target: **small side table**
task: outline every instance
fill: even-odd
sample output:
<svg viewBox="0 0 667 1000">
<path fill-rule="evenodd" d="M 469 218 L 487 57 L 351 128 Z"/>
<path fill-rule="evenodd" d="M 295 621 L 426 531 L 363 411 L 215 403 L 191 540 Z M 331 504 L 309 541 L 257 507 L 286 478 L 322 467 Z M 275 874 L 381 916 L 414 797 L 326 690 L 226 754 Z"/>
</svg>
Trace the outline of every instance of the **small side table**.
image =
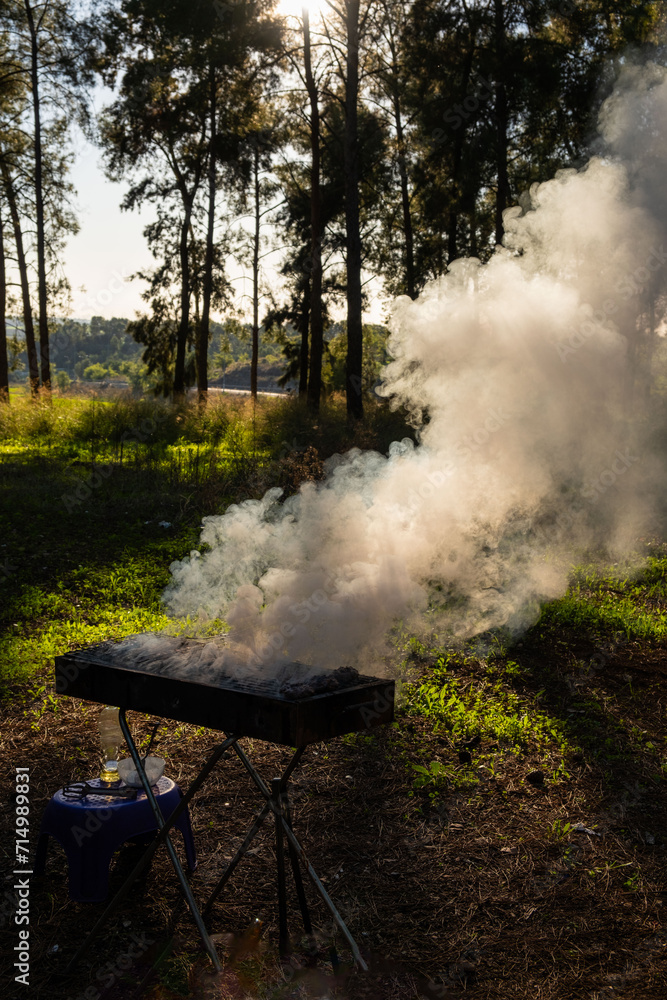
<svg viewBox="0 0 667 1000">
<path fill-rule="evenodd" d="M 87 782 L 101 790 L 99 795 L 86 795 L 80 801 L 64 797 L 61 789 L 52 796 L 43 816 L 34 865 L 34 876 L 44 875 L 45 870 L 49 836 L 53 837 L 64 847 L 69 867 L 69 894 L 71 899 L 83 902 L 101 902 L 108 896 L 109 867 L 113 854 L 124 842 L 135 839 L 144 841 L 159 830 L 149 799 L 144 789 L 138 790 L 136 799 L 125 799 L 104 795 L 104 787 L 99 778 Z M 172 779 L 162 776 L 152 790 L 166 822 L 181 801 L 182 791 Z M 174 823 L 183 836 L 188 867 L 191 872 L 196 868 L 196 853 L 188 811 L 186 807 Z"/>
</svg>

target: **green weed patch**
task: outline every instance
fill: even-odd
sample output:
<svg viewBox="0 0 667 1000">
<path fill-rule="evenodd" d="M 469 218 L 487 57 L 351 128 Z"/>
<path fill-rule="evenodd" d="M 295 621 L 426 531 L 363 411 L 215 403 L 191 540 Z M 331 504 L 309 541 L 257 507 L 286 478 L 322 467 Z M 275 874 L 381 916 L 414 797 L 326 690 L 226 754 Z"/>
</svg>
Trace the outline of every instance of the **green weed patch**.
<svg viewBox="0 0 667 1000">
<path fill-rule="evenodd" d="M 564 747 L 565 741 L 562 724 L 498 682 L 464 680 L 437 672 L 434 677 L 414 687 L 407 695 L 406 706 L 411 713 L 424 716 L 432 720 L 437 730 L 446 732 L 454 742 L 462 742 L 476 736 L 495 741 L 501 746 L 518 750 L 530 744 L 555 744 Z"/>
<path fill-rule="evenodd" d="M 571 588 L 565 596 L 548 604 L 543 608 L 538 626 L 567 627 L 602 636 L 615 635 L 624 639 L 653 643 L 660 643 L 667 634 L 667 559 L 650 556 L 643 566 L 633 572 L 624 572 L 622 567 L 611 573 L 584 567 L 575 570 Z"/>
</svg>

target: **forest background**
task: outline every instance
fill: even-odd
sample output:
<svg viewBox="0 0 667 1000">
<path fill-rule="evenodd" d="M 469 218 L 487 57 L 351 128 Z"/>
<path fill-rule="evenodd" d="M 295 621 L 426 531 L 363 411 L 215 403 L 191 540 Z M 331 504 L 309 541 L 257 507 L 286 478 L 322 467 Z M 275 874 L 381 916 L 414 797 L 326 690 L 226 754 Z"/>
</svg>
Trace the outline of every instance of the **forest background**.
<svg viewBox="0 0 667 1000">
<path fill-rule="evenodd" d="M 622 64 L 647 57 L 664 62 L 662 4 L 637 0 L 530 0 L 325 2 L 308 6 L 262 0 L 256 2 L 115 0 L 94 6 L 57 0 L 1 0 L 0 19 L 0 394 L 7 396 L 9 381 L 26 381 L 33 393 L 77 379 L 123 379 L 139 392 L 149 389 L 178 397 L 196 383 L 200 399 L 230 371 L 252 390 L 289 385 L 317 412 L 323 390 L 345 389 L 348 416 L 359 418 L 385 358 L 386 329 L 362 321 L 373 295 L 417 295 L 461 255 L 487 259 L 504 237 L 503 214 L 535 183 L 583 163 L 594 142 L 596 116 Z M 79 130 L 100 147 L 108 178 L 126 183 L 123 211 L 151 205 L 155 216 L 143 231 L 155 264 L 143 272 L 145 309 L 131 320 L 94 318 L 86 325 L 71 319 L 71 279 L 62 269 L 63 247 L 78 228 L 70 175 Z M 240 265 L 252 279 L 249 300 L 238 298 L 230 274 Z M 97 115 L 92 111 L 92 93 L 102 84 L 112 97 Z M 650 367 L 659 342 L 655 336 L 642 346 L 642 362 Z M 278 273 L 263 272 L 263 259 L 279 252 Z"/>
</svg>

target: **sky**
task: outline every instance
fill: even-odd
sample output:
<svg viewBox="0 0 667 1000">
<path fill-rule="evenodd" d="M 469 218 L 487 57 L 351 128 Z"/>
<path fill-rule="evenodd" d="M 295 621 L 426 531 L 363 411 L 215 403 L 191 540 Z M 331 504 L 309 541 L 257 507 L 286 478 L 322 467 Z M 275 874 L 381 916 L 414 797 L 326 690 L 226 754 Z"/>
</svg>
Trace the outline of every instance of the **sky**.
<svg viewBox="0 0 667 1000">
<path fill-rule="evenodd" d="M 155 217 L 153 206 L 145 206 L 141 211 L 121 212 L 120 205 L 129 186 L 128 182 L 117 184 L 105 178 L 100 151 L 78 131 L 74 136 L 75 160 L 69 176 L 77 193 L 74 206 L 80 226 L 80 233 L 69 238 L 63 257 L 63 266 L 72 288 L 72 317 L 86 320 L 93 316 L 134 318 L 136 312 L 147 310 L 140 293 L 148 286 L 140 279 L 131 280 L 130 276 L 138 270 L 155 266 L 142 231 Z M 237 306 L 248 316 L 252 286 L 249 272 L 230 259 L 227 264 L 227 272 L 235 292 Z M 313 26 L 321 12 L 322 0 L 277 0 L 276 8 L 285 17 L 299 20 L 304 3 L 309 7 Z M 262 279 L 274 290 L 280 286 L 278 254 L 272 254 L 262 259 Z M 387 303 L 376 293 L 371 293 L 370 309 L 363 315 L 366 322 L 384 322 Z M 112 97 L 112 91 L 98 86 L 93 94 L 93 104 L 98 112 Z M 333 319 L 344 319 L 345 309 L 333 307 L 331 311 Z M 374 279 L 368 288 L 380 287 Z"/>
<path fill-rule="evenodd" d="M 76 191 L 74 206 L 80 226 L 79 233 L 69 238 L 63 257 L 63 266 L 72 288 L 71 317 L 88 320 L 92 316 L 134 318 L 136 312 L 145 311 L 146 305 L 140 297 L 147 284 L 140 279 L 131 280 L 130 276 L 138 270 L 156 266 L 143 235 L 143 228 L 156 217 L 152 206 L 146 206 L 140 211 L 121 211 L 120 204 L 129 186 L 129 182 L 113 183 L 105 177 L 100 150 L 78 133 L 74 140 L 75 158 L 69 177 Z M 250 274 L 230 259 L 228 270 L 240 309 L 248 306 L 251 289 Z M 274 288 L 279 281 L 276 269 L 279 257 L 274 254 L 264 259 L 264 280 Z M 375 298 L 364 320 L 371 322 L 382 322 L 383 306 Z M 344 310 L 338 315 L 334 309 L 334 319 L 344 318 Z"/>
<path fill-rule="evenodd" d="M 88 320 L 92 315 L 131 317 L 143 306 L 140 296 L 144 283 L 137 279 L 130 281 L 129 276 L 138 269 L 151 266 L 152 258 L 142 233 L 143 228 L 153 217 L 152 209 L 122 213 L 119 206 L 128 185 L 111 183 L 104 175 L 99 151 L 80 134 L 75 142 L 76 158 L 69 176 L 76 190 L 75 209 L 80 225 L 80 232 L 69 239 L 63 258 L 64 269 L 72 287 L 72 316 Z"/>
<path fill-rule="evenodd" d="M 144 227 L 155 218 L 154 208 L 148 204 L 140 210 L 122 211 L 120 206 L 130 182 L 114 183 L 105 177 L 100 150 L 78 133 L 74 139 L 75 160 L 69 177 L 77 192 L 74 205 L 80 228 L 79 233 L 69 239 L 63 258 L 63 265 L 72 287 L 72 316 L 79 319 L 89 319 L 93 316 L 134 318 L 135 312 L 147 309 L 140 295 L 147 286 L 140 278 L 130 279 L 135 272 L 153 267 L 155 263 L 143 234 Z M 251 292 L 250 277 L 231 260 L 227 269 L 242 306 L 243 295 Z"/>
</svg>

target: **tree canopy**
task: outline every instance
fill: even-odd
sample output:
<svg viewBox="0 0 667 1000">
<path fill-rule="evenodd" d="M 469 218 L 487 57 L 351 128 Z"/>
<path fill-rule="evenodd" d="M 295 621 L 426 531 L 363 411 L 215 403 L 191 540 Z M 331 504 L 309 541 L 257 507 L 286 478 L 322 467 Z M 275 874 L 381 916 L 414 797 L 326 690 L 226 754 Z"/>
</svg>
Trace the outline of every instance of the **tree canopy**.
<svg viewBox="0 0 667 1000">
<path fill-rule="evenodd" d="M 5 0 L 0 9 L 0 35 L 5 67 L 0 78 L 0 250 L 0 304 L 21 313 L 31 384 L 49 386 L 49 311 L 57 310 L 69 287 L 60 267 L 63 242 L 77 226 L 70 204 L 68 135 L 73 119 L 92 129 L 84 93 L 95 76 L 114 91 L 95 124 L 108 176 L 127 185 L 122 210 L 154 205 L 154 219 L 144 231 L 156 265 L 144 273 L 146 310 L 130 326 L 163 390 L 179 395 L 195 380 L 203 402 L 208 388 L 209 347 L 215 316 L 238 322 L 244 311 L 230 281 L 232 270 L 246 267 L 252 276 L 251 364 L 254 391 L 261 339 L 270 333 L 283 343 L 287 377 L 298 380 L 299 394 L 317 411 L 324 366 L 340 355 L 340 330 L 344 329 L 347 406 L 351 420 L 363 415 L 365 353 L 373 351 L 364 314 L 371 293 L 418 295 L 427 281 L 444 273 L 455 259 L 469 254 L 486 260 L 504 237 L 504 214 L 532 184 L 582 162 L 594 134 L 597 113 L 624 61 L 649 55 L 660 62 L 665 12 L 659 0 L 414 0 L 326 0 L 319 15 L 287 17 L 269 0 L 240 2 L 109 0 L 89 19 L 57 0 Z M 0 394 L 6 391 L 7 334 L 0 325 Z M 266 257 L 283 280 L 267 284 Z"/>
</svg>

